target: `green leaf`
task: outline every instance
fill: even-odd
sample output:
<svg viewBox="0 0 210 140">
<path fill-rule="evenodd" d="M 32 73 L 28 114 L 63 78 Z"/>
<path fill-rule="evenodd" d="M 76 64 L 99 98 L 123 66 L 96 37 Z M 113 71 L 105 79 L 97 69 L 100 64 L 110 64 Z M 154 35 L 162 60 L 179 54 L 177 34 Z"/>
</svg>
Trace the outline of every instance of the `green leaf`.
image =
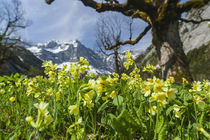
<svg viewBox="0 0 210 140">
<path fill-rule="evenodd" d="M 113 104 L 116 106 L 120 105 L 121 106 L 123 102 L 123 97 L 119 95 L 120 96 L 115 97 L 113 101 Z"/>
<path fill-rule="evenodd" d="M 163 126 L 160 131 L 158 135 L 158 140 L 165 140 L 166 133 L 167 131 L 167 127 L 168 125 L 166 121 L 165 121 Z"/>
<path fill-rule="evenodd" d="M 178 136 L 177 136 L 172 140 L 180 140 L 182 139 Z"/>
<path fill-rule="evenodd" d="M 71 140 L 77 140 L 77 139 L 76 135 L 72 135 L 71 138 Z"/>
<path fill-rule="evenodd" d="M 166 116 L 168 116 L 173 109 L 175 107 L 171 106 L 166 110 Z"/>
<path fill-rule="evenodd" d="M 18 79 L 20 76 L 19 72 L 18 74 L 17 72 L 14 76 L 15 79 Z"/>
<path fill-rule="evenodd" d="M 161 116 L 159 116 L 159 120 L 158 120 L 156 128 L 157 130 L 156 129 L 157 133 L 159 133 L 164 123 L 164 118 L 161 114 Z"/>
<path fill-rule="evenodd" d="M 132 117 L 127 110 L 124 109 L 118 117 L 116 117 L 112 114 L 109 115 L 111 120 L 113 129 L 115 130 L 122 135 L 126 137 L 128 138 L 126 139 L 130 139 L 134 136 L 136 129 L 137 131 L 138 125 Z"/>
<path fill-rule="evenodd" d="M 102 111 L 107 107 L 107 103 L 110 101 L 108 100 L 102 104 L 99 108 L 97 112 L 98 113 Z"/>
<path fill-rule="evenodd" d="M 2 82 L 6 79 L 5 78 L 0 76 L 0 82 Z"/>
</svg>

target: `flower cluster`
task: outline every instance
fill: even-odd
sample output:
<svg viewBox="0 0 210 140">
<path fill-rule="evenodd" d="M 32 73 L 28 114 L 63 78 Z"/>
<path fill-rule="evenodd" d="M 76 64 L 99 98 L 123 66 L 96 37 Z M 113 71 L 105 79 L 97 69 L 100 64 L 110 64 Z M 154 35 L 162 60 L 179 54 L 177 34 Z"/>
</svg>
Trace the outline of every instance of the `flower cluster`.
<svg viewBox="0 0 210 140">
<path fill-rule="evenodd" d="M 49 124 L 53 121 L 53 119 L 49 113 L 47 109 L 48 103 L 43 102 L 39 102 L 41 103 L 37 103 L 33 105 L 38 109 L 38 113 L 36 122 L 35 123 L 32 116 L 30 116 L 26 117 L 26 121 L 31 124 L 31 126 L 40 131 L 44 129 L 45 128 L 47 128 Z"/>
</svg>

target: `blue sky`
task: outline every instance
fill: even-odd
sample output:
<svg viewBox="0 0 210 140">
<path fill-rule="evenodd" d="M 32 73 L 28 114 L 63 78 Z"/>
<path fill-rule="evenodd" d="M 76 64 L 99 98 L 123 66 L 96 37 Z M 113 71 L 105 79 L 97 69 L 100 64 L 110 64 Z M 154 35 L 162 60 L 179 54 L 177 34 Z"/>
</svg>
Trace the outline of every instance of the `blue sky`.
<svg viewBox="0 0 210 140">
<path fill-rule="evenodd" d="M 56 0 L 53 4 L 49 5 L 45 4 L 44 0 L 21 0 L 23 8 L 25 12 L 25 18 L 31 21 L 32 24 L 28 27 L 22 32 L 23 38 L 28 41 L 35 43 L 41 42 L 42 43 L 46 42 L 50 40 L 62 40 L 66 41 L 76 39 L 80 41 L 86 46 L 93 49 L 96 45 L 95 40 L 96 29 L 95 31 L 96 26 L 96 22 L 100 14 L 93 9 L 86 7 L 78 0 Z M 142 40 L 133 48 L 138 49 L 145 49 L 151 42 L 151 36 L 149 32 L 148 35 Z M 135 20 L 135 29 L 137 33 L 142 31 L 146 25 L 140 20 Z"/>
</svg>

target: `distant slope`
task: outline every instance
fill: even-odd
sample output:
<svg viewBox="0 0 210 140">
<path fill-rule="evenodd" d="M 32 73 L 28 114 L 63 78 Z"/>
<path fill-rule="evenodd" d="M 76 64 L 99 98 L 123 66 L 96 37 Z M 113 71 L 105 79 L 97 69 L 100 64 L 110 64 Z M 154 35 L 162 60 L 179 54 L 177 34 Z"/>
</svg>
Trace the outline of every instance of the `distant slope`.
<svg viewBox="0 0 210 140">
<path fill-rule="evenodd" d="M 41 66 L 42 65 L 42 61 L 35 56 L 29 51 L 23 47 L 19 46 L 15 46 L 15 47 L 10 49 L 11 56 L 9 60 L 2 65 L 0 67 L 0 75 L 9 75 L 13 74 L 18 73 L 30 76 L 42 75 L 44 74 L 43 69 Z M 2 45 L 0 49 L 1 51 L 2 47 Z"/>
</svg>

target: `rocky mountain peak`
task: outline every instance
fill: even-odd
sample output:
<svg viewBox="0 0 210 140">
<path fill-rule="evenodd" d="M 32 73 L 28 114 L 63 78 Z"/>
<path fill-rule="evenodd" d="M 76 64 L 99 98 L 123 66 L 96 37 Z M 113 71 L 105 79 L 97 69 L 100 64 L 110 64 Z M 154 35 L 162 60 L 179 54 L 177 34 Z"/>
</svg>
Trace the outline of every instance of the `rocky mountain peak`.
<svg viewBox="0 0 210 140">
<path fill-rule="evenodd" d="M 63 64 L 68 64 L 73 63 L 79 61 L 79 58 L 82 57 L 86 58 L 89 62 L 93 71 L 97 73 L 106 74 L 107 74 L 113 71 L 112 70 L 103 58 L 104 57 L 102 57 L 92 50 L 84 46 L 81 42 L 77 40 L 65 41 L 57 41 L 53 40 L 46 43 L 40 43 L 34 46 L 27 48 L 29 50 L 35 54 L 38 58 L 44 61 L 48 60 L 52 60 L 54 64 L 55 63 L 59 65 L 57 66 L 60 68 L 62 68 Z"/>
</svg>

